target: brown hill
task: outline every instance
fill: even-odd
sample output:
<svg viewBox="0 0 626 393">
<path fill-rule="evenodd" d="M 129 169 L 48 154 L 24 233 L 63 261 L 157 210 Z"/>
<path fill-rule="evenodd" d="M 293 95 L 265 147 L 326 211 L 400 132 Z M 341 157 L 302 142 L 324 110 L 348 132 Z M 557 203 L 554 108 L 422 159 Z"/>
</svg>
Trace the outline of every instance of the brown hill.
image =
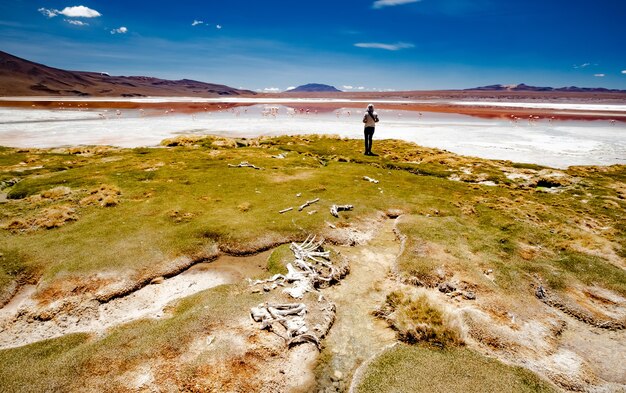
<svg viewBox="0 0 626 393">
<path fill-rule="evenodd" d="M 237 89 L 223 85 L 207 83 L 185 79 L 175 81 L 143 76 L 111 76 L 106 73 L 74 71 L 63 70 L 32 62 L 0 51 L 0 96 L 115 96 L 119 97 L 148 96 L 187 96 L 206 97 L 256 94 L 251 91 Z"/>
<path fill-rule="evenodd" d="M 470 89 L 465 89 L 469 91 L 473 90 L 480 91 L 502 91 L 525 92 L 559 92 L 600 93 L 608 92 L 613 93 L 626 93 L 626 91 L 624 90 L 601 88 L 589 88 L 572 86 L 556 88 L 550 87 L 544 87 L 532 86 L 523 83 L 515 85 L 505 85 L 499 84 L 495 85 L 483 86 Z"/>
</svg>

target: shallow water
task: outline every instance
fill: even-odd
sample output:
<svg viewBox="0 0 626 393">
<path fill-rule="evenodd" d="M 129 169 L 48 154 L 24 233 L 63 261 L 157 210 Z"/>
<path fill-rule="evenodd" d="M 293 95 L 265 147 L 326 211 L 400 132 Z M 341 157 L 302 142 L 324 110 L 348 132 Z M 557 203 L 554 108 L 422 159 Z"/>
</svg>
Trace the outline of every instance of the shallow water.
<svg viewBox="0 0 626 393">
<path fill-rule="evenodd" d="M 302 104 L 292 107 L 274 104 L 255 104 L 217 111 L 204 111 L 192 114 L 173 111 L 139 110 L 47 110 L 0 108 L 0 145 L 19 147 L 53 147 L 73 145 L 111 145 L 125 147 L 154 146 L 164 139 L 181 134 L 211 134 L 232 137 L 254 137 L 264 135 L 333 134 L 353 138 L 362 138 L 361 111 L 350 108 L 319 108 L 309 105 L 310 111 L 303 110 L 307 105 Z M 522 120 L 515 122 L 505 119 L 484 119 L 464 115 L 394 110 L 378 110 L 381 119 L 373 139 L 401 139 L 429 147 L 435 147 L 461 154 L 493 159 L 504 159 L 563 168 L 572 165 L 597 165 L 626 164 L 626 122 L 612 123 L 606 120 L 588 121 L 550 121 L 545 119 L 532 121 Z"/>
</svg>

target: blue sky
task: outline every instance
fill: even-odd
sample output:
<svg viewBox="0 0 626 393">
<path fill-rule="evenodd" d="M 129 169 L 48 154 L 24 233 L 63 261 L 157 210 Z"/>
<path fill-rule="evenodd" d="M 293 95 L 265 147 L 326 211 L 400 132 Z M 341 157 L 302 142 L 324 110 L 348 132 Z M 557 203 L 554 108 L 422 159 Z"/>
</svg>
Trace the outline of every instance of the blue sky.
<svg viewBox="0 0 626 393">
<path fill-rule="evenodd" d="M 431 0 L 263 1 L 221 0 L 189 1 L 1 0 L 0 5 L 0 50 L 44 64 L 65 69 L 108 72 L 117 75 L 143 75 L 174 79 L 186 78 L 252 89 L 282 89 L 310 82 L 328 83 L 345 90 L 372 89 L 410 90 L 468 88 L 482 85 L 527 83 L 532 85 L 602 87 L 626 89 L 626 0 Z"/>
</svg>

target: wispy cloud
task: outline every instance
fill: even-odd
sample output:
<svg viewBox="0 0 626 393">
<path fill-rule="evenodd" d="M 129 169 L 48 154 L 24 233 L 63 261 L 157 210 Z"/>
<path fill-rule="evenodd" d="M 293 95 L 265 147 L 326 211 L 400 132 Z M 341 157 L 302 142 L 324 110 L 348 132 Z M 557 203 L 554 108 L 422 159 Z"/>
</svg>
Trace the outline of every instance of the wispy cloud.
<svg viewBox="0 0 626 393">
<path fill-rule="evenodd" d="M 400 42 L 394 44 L 380 43 L 373 42 L 369 43 L 355 43 L 354 46 L 362 48 L 381 49 L 391 51 L 396 51 L 404 49 L 414 48 L 414 45 L 410 43 Z"/>
<path fill-rule="evenodd" d="M 592 64 L 590 63 L 583 63 L 579 65 L 576 65 L 576 64 L 572 67 L 576 69 L 589 67 Z"/>
<path fill-rule="evenodd" d="M 194 20 L 191 25 L 191 26 L 195 26 L 199 25 L 204 24 L 204 21 L 198 20 Z"/>
<path fill-rule="evenodd" d="M 601 73 L 596 73 L 598 74 L 594 74 L 594 77 L 605 77 L 605 74 Z"/>
<path fill-rule="evenodd" d="M 56 16 L 57 16 L 59 11 L 50 9 L 43 8 L 39 8 L 38 11 L 48 18 L 52 18 Z"/>
<path fill-rule="evenodd" d="M 626 74 L 626 70 L 622 70 L 621 73 L 622 74 Z"/>
<path fill-rule="evenodd" d="M 122 26 L 116 29 L 111 30 L 110 34 L 126 34 L 128 31 L 127 27 Z"/>
<path fill-rule="evenodd" d="M 220 30 L 224 27 L 222 25 L 218 24 L 216 25 L 216 29 Z"/>
<path fill-rule="evenodd" d="M 342 88 L 346 90 L 350 90 L 354 89 L 354 86 L 348 85 L 343 85 Z"/>
<path fill-rule="evenodd" d="M 297 87 L 295 86 L 291 86 L 287 87 L 286 91 L 295 89 Z"/>
<path fill-rule="evenodd" d="M 281 91 L 281 89 L 276 87 L 267 87 L 262 90 L 263 92 L 272 93 L 276 93 Z"/>
<path fill-rule="evenodd" d="M 70 24 L 78 26 L 88 26 L 89 24 L 85 22 L 83 22 L 79 20 L 68 19 L 64 19 L 64 21 Z"/>
<path fill-rule="evenodd" d="M 372 8 L 377 9 L 378 9 L 391 6 L 395 6 L 413 3 L 419 2 L 422 0 L 378 0 L 373 3 Z"/>
<path fill-rule="evenodd" d="M 42 8 L 39 8 L 38 11 L 49 18 L 57 17 L 55 16 L 59 15 L 63 15 L 67 17 L 74 18 L 89 18 L 100 17 L 101 13 L 93 9 L 80 5 L 81 6 L 66 7 L 62 10 Z"/>
</svg>

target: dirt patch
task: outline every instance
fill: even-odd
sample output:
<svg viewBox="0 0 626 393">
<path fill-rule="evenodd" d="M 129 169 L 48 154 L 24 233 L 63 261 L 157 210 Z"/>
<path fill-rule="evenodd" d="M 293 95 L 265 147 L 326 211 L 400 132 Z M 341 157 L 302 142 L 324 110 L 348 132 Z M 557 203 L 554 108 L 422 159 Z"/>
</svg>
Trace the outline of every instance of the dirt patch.
<svg viewBox="0 0 626 393">
<path fill-rule="evenodd" d="M 540 286 L 536 293 L 537 297 L 546 304 L 559 310 L 570 316 L 592 326 L 599 328 L 613 330 L 622 330 L 626 329 L 626 300 L 620 296 L 602 288 L 584 288 L 586 289 L 573 288 L 565 293 L 559 293 L 548 291 Z"/>
<path fill-rule="evenodd" d="M 617 366 L 626 364 L 626 331 L 606 332 L 599 333 L 597 330 L 590 329 L 581 322 L 570 320 L 568 323 L 568 327 L 564 332 L 561 339 L 563 347 L 575 353 L 579 356 L 587 360 L 588 367 L 599 377 L 608 382 L 619 384 L 626 385 L 626 368 Z"/>
<path fill-rule="evenodd" d="M 385 323 L 373 317 L 370 313 L 385 299 L 385 289 L 393 282 L 389 275 L 395 261 L 399 246 L 393 231 L 394 220 L 385 219 L 370 227 L 376 234 L 363 244 L 352 247 L 342 246 L 338 250 L 351 261 L 351 273 L 343 280 L 341 285 L 329 288 L 325 295 L 337 305 L 337 316 L 336 321 L 326 340 L 326 347 L 322 354 L 323 362 L 317 368 L 319 390 L 326 389 L 332 391 L 344 391 L 349 387 L 352 374 L 370 358 L 395 341 L 395 334 Z"/>
<path fill-rule="evenodd" d="M 187 375 L 178 377 L 176 383 L 182 390 L 198 392 L 212 392 L 216 391 L 269 393 L 278 392 L 309 392 L 315 376 L 310 372 L 318 352 L 314 345 L 308 344 L 297 346 L 286 352 L 284 341 L 276 335 L 259 330 L 249 319 L 237 321 L 231 325 L 217 328 L 209 336 L 197 338 L 180 358 L 180 363 L 192 365 Z M 205 359 L 200 365 L 195 366 L 192 359 Z M 163 378 L 172 378 L 164 374 Z"/>
<path fill-rule="evenodd" d="M 169 303 L 219 285 L 238 282 L 250 274 L 257 275 L 264 271 L 265 266 L 262 261 L 267 261 L 268 252 L 251 257 L 234 259 L 228 256 L 225 260 L 218 260 L 213 264 L 198 264 L 175 276 L 156 281 L 161 283 L 148 285 L 124 296 L 115 298 L 103 303 L 97 301 L 94 297 L 93 291 L 101 286 L 102 282 L 93 282 L 94 287 L 85 287 L 81 281 L 67 281 L 64 288 L 48 288 L 43 293 L 34 294 L 33 287 L 27 287 L 0 313 L 0 348 L 8 348 L 27 344 L 72 333 L 85 332 L 102 333 L 112 327 L 142 318 L 166 318 L 164 310 Z M 38 299 L 44 298 L 57 298 L 62 299 L 40 306 Z M 59 293 L 69 293 L 75 295 L 70 298 L 59 298 Z"/>
</svg>

